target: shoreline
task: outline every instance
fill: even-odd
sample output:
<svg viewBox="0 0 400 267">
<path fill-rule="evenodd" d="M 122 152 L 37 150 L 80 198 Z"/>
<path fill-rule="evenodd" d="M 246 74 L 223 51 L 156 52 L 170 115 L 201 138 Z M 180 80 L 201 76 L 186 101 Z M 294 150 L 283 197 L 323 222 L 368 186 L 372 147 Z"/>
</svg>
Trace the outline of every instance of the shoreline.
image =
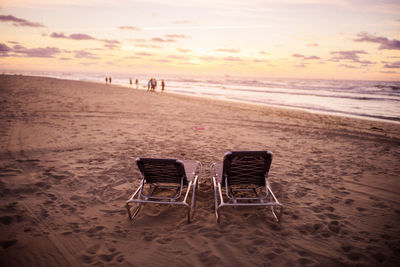
<svg viewBox="0 0 400 267">
<path fill-rule="evenodd" d="M 400 128 L 398 124 L 326 115 L 241 103 L 233 104 L 229 102 L 168 93 L 162 94 L 112 85 L 34 76 L 0 75 L 1 90 L 0 113 L 0 257 L 0 265 L 9 266 L 78 266 L 95 265 L 132 266 L 143 265 L 164 266 L 166 261 L 175 266 L 265 266 L 358 266 L 399 266 L 400 206 Z M 281 224 L 276 223 L 266 209 L 250 208 L 227 209 L 222 212 L 222 221 L 218 225 L 214 213 L 214 199 L 208 166 L 221 159 L 228 150 L 260 150 L 267 149 L 275 153 L 268 179 L 275 195 L 284 207 Z M 140 183 L 140 174 L 134 162 L 136 157 L 176 158 L 186 160 L 197 160 L 203 163 L 203 173 L 196 196 L 195 214 L 192 222 L 187 224 L 185 210 L 178 207 L 156 206 L 146 205 L 134 221 L 129 221 L 124 205 Z"/>
<path fill-rule="evenodd" d="M 352 118 L 361 119 L 394 123 L 400 124 L 400 117 L 387 117 L 383 116 L 363 115 L 347 113 L 339 111 L 326 111 L 317 109 L 298 107 L 276 104 L 270 104 L 253 101 L 230 99 L 222 95 L 220 96 L 214 96 L 222 101 L 227 101 L 233 103 L 245 103 L 270 107 L 282 108 L 286 109 L 302 111 L 318 114 L 322 114 L 343 117 L 348 117 Z M 14 74 L 1 74 L 4 75 L 20 75 L 25 76 L 51 78 L 64 80 L 77 81 L 87 82 L 99 84 L 99 85 L 104 84 L 103 82 L 87 80 L 85 79 L 72 79 L 60 77 L 57 77 L 57 75 L 49 76 L 41 76 L 41 74 L 36 75 Z M 181 93 L 167 90 L 169 93 L 174 94 L 191 96 L 203 98 L 214 99 L 213 95 L 199 95 L 194 92 L 186 93 Z M 132 85 L 116 83 L 111 86 L 119 86 L 123 88 L 137 89 Z M 138 90 L 145 90 L 142 84 L 143 88 L 139 87 Z M 348 80 L 351 82 L 357 82 L 357 81 Z M 373 81 L 376 82 L 386 82 L 384 81 Z M 360 82 L 364 81 L 359 81 Z"/>
</svg>

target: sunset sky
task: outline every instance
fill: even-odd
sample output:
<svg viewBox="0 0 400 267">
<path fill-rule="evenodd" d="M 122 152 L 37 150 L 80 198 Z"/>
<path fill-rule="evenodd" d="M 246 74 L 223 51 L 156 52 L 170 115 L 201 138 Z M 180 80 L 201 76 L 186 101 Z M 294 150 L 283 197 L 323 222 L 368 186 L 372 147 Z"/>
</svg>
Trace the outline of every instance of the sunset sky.
<svg viewBox="0 0 400 267">
<path fill-rule="evenodd" d="M 142 73 L 204 75 L 238 75 L 245 76 L 374 80 L 400 80 L 400 1 L 396 0 L 225 0 L 189 0 L 181 1 L 153 0 L 145 1 L 123 0 L 0 0 L 0 71 L 15 70 L 62 71 L 112 73 Z"/>
</svg>

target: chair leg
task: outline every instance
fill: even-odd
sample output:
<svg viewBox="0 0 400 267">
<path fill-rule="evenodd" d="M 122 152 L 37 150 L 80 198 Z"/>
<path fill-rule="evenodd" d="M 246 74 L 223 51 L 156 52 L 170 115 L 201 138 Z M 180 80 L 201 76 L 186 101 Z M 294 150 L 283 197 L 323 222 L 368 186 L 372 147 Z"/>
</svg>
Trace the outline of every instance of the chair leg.
<svg viewBox="0 0 400 267">
<path fill-rule="evenodd" d="M 283 211 L 283 207 L 281 206 L 279 206 L 279 213 L 277 214 L 276 215 L 275 208 L 274 206 L 270 206 L 271 210 L 272 213 L 274 217 L 278 223 L 281 222 L 282 213 Z"/>
<path fill-rule="evenodd" d="M 191 210 L 191 208 L 189 207 L 187 207 L 187 214 L 188 224 L 190 224 Z"/>
<path fill-rule="evenodd" d="M 132 218 L 131 216 L 129 203 L 126 203 L 127 213 L 128 211 L 128 217 L 130 221 Z"/>
<path fill-rule="evenodd" d="M 190 223 L 190 220 L 193 219 L 195 211 L 195 205 L 196 201 L 195 194 L 196 185 L 194 183 L 192 191 L 192 195 L 191 204 L 189 212 L 190 214 L 189 213 L 190 218 L 189 216 L 189 222 L 187 223 Z"/>
<path fill-rule="evenodd" d="M 131 208 L 128 202 L 126 205 L 126 207 L 128 212 L 129 220 L 131 220 L 136 217 L 136 216 L 139 212 L 141 208 L 142 204 L 140 203 L 136 204 L 138 205 L 133 214 L 132 215 L 130 210 Z"/>
</svg>

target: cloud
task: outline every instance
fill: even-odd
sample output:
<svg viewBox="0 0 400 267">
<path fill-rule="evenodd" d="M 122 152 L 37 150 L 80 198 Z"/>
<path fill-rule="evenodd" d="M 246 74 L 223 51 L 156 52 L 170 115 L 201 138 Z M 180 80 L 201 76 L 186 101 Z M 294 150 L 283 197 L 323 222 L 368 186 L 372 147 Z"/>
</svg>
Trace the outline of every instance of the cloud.
<svg viewBox="0 0 400 267">
<path fill-rule="evenodd" d="M 19 42 L 15 41 L 8 41 L 8 43 L 15 44 L 21 44 Z"/>
<path fill-rule="evenodd" d="M 303 63 L 301 63 L 297 65 L 294 66 L 297 68 L 306 68 L 307 65 Z"/>
<path fill-rule="evenodd" d="M 84 34 L 79 33 L 71 34 L 68 36 L 63 33 L 57 33 L 53 32 L 50 36 L 52 38 L 68 39 L 75 40 L 98 40 L 90 35 Z"/>
<path fill-rule="evenodd" d="M 99 59 L 99 57 L 92 53 L 85 50 L 76 50 L 75 52 L 74 50 L 75 58 L 80 58 L 95 59 Z"/>
<path fill-rule="evenodd" d="M 45 27 L 45 26 L 39 23 L 33 22 L 20 18 L 10 15 L 0 15 L 0 21 L 9 22 L 13 22 L 13 25 L 17 27 Z"/>
<path fill-rule="evenodd" d="M 338 62 L 343 60 L 347 60 L 359 63 L 361 63 L 359 55 L 362 54 L 368 54 L 368 53 L 362 50 L 353 50 L 349 51 L 334 51 L 329 53 L 334 57 L 330 59 L 331 61 Z"/>
<path fill-rule="evenodd" d="M 217 58 L 212 56 L 203 56 L 201 57 L 198 58 L 205 61 L 212 61 L 217 60 Z"/>
<path fill-rule="evenodd" d="M 392 39 L 394 40 L 389 40 L 388 38 L 384 37 L 375 36 L 364 32 L 365 33 L 361 33 L 357 34 L 358 38 L 353 40 L 356 42 L 369 42 L 376 43 L 380 44 L 379 49 L 382 50 L 386 49 L 389 50 L 400 50 L 400 40 Z"/>
<path fill-rule="evenodd" d="M 400 68 L 400 61 L 396 61 L 396 62 L 387 63 L 382 67 L 387 68 L 391 68 L 391 69 L 395 68 L 397 68 L 395 69 Z"/>
<path fill-rule="evenodd" d="M 214 49 L 214 51 L 219 52 L 235 53 L 240 53 L 240 50 L 239 49 L 235 49 L 231 48 L 232 49 L 226 48 L 217 48 L 219 49 Z"/>
<path fill-rule="evenodd" d="M 305 46 L 309 47 L 317 47 L 320 45 L 317 43 L 310 43 Z"/>
<path fill-rule="evenodd" d="M 192 50 L 188 49 L 177 48 L 178 51 L 184 53 L 192 52 Z"/>
<path fill-rule="evenodd" d="M 176 42 L 176 40 L 172 39 L 165 39 L 158 37 L 154 38 L 152 38 L 151 41 L 158 42 L 163 42 L 161 43 L 168 42 Z"/>
<path fill-rule="evenodd" d="M 55 47 L 32 48 L 27 48 L 23 46 L 18 44 L 13 47 L 12 48 L 2 43 L 0 43 L 0 55 L 4 57 L 4 56 L 25 57 L 33 57 L 46 58 L 50 58 L 54 57 L 54 55 L 59 53 L 62 51 L 61 50 Z"/>
<path fill-rule="evenodd" d="M 61 52 L 59 48 L 54 47 L 34 48 L 27 48 L 23 46 L 19 45 L 16 45 L 12 50 L 12 52 L 21 56 L 26 57 L 33 57 L 46 58 L 50 58 L 54 57 L 54 55 L 59 53 Z"/>
<path fill-rule="evenodd" d="M 111 49 L 120 48 L 121 44 L 121 42 L 117 40 L 101 39 L 99 39 L 87 34 L 77 33 L 66 35 L 63 33 L 58 33 L 54 32 L 50 34 L 51 39 L 52 38 L 61 39 L 67 39 L 79 41 L 92 40 L 99 41 L 104 43 L 104 47 Z"/>
<path fill-rule="evenodd" d="M 190 59 L 188 57 L 177 55 L 171 55 L 168 57 L 175 59 L 186 60 Z"/>
<path fill-rule="evenodd" d="M 359 56 L 361 54 L 368 54 L 368 53 L 362 50 L 352 50 L 350 51 L 334 51 L 329 54 L 334 55 L 332 56 L 334 57 L 329 60 L 335 62 L 345 61 L 349 61 L 354 63 L 358 63 L 366 65 L 376 64 L 373 62 L 366 60 L 361 60 Z"/>
<path fill-rule="evenodd" d="M 302 58 L 305 56 L 298 54 L 293 54 L 292 56 L 295 57 Z"/>
<path fill-rule="evenodd" d="M 394 71 L 380 71 L 381 73 L 388 74 L 396 74 L 396 72 Z"/>
<path fill-rule="evenodd" d="M 97 39 L 89 35 L 85 34 L 81 34 L 77 33 L 79 34 L 71 34 L 69 35 L 69 39 L 76 40 L 95 40 Z"/>
<path fill-rule="evenodd" d="M 189 36 L 181 34 L 167 34 L 169 35 L 165 35 L 164 37 L 171 38 L 190 38 Z"/>
<path fill-rule="evenodd" d="M 152 61 L 163 63 L 170 63 L 171 61 L 172 60 L 164 59 L 156 59 L 158 60 L 154 60 Z"/>
<path fill-rule="evenodd" d="M 158 49 L 162 49 L 163 47 L 157 45 L 143 44 L 135 44 L 136 47 L 145 48 L 151 48 Z"/>
<path fill-rule="evenodd" d="M 253 62 L 258 63 L 266 63 L 269 61 L 262 59 L 254 59 Z"/>
<path fill-rule="evenodd" d="M 243 59 L 238 57 L 224 57 L 223 59 L 224 61 L 237 62 L 243 62 Z"/>
<path fill-rule="evenodd" d="M 304 60 L 318 60 L 321 58 L 317 56 L 306 56 L 299 54 L 294 54 L 292 55 L 293 57 L 302 58 Z"/>
<path fill-rule="evenodd" d="M 152 56 L 153 54 L 146 52 L 138 52 L 136 53 L 135 54 L 135 55 L 140 56 Z"/>
<path fill-rule="evenodd" d="M 118 27 L 118 29 L 125 30 L 139 31 L 143 30 L 139 27 L 133 26 L 122 26 Z"/>
<path fill-rule="evenodd" d="M 339 66 L 351 69 L 357 69 L 358 67 L 352 65 L 344 64 L 340 64 Z"/>
<path fill-rule="evenodd" d="M 0 44 L 0 52 L 1 54 L 5 54 L 13 50 L 5 44 L 1 43 Z"/>
<path fill-rule="evenodd" d="M 121 42 L 117 40 L 101 39 L 103 40 L 99 40 L 105 43 L 104 46 L 105 47 L 112 50 L 113 49 L 120 48 L 121 46 Z"/>
</svg>

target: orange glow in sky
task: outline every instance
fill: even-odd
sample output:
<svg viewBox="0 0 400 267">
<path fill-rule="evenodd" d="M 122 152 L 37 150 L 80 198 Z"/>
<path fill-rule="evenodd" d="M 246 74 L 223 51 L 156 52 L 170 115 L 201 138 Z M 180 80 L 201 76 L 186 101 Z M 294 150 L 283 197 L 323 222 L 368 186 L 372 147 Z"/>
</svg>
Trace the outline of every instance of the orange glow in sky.
<svg viewBox="0 0 400 267">
<path fill-rule="evenodd" d="M 151 0 L 147 1 L 121 0 L 110 1 L 98 0 L 1 0 L 0 5 L 0 66 L 1 71 L 14 70 L 69 71 L 143 73 L 203 75 L 233 75 L 274 77 L 379 80 L 400 80 L 400 2 L 396 0 L 247 0 L 191 0 L 181 1 Z"/>
</svg>

